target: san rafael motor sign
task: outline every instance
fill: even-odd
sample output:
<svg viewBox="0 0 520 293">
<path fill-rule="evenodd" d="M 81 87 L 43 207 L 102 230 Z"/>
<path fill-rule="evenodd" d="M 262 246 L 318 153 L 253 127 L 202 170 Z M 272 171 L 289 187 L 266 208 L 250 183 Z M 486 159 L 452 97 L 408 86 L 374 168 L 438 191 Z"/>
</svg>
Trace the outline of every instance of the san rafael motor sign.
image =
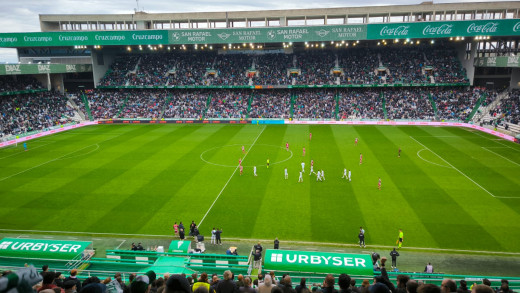
<svg viewBox="0 0 520 293">
<path fill-rule="evenodd" d="M 85 249 L 91 244 L 91 242 L 81 241 L 51 240 L 29 239 L 5 238 L 0 241 L 0 257 L 6 257 L 4 256 L 12 257 L 35 258 L 64 259 L 74 259 L 77 255 L 82 254 Z"/>
<path fill-rule="evenodd" d="M 373 276 L 373 268 L 370 255 L 366 254 L 355 254 L 301 251 L 276 250 L 267 249 L 264 260 L 264 266 L 266 270 L 301 272 L 318 273 L 337 273 L 335 274 L 346 273 L 352 275 Z"/>
</svg>

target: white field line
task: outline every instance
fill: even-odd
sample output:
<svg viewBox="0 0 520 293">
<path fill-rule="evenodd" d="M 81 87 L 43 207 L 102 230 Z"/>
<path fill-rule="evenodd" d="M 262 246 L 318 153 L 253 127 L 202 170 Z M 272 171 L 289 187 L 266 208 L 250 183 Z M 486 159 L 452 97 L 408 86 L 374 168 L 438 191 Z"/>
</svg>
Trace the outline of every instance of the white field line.
<svg viewBox="0 0 520 293">
<path fill-rule="evenodd" d="M 24 173 L 39 167 L 53 162 L 61 159 L 71 154 L 75 153 L 91 146 L 93 145 L 88 145 L 90 146 L 87 146 L 72 152 L 70 152 L 64 155 L 59 157 L 45 162 L 40 164 L 21 171 L 17 173 L 11 175 L 0 179 L 0 182 L 13 177 Z"/>
<path fill-rule="evenodd" d="M 422 159 L 422 160 L 432 164 L 435 165 L 442 167 L 449 168 L 450 168 L 449 166 L 438 164 L 434 162 L 432 162 L 428 160 L 427 160 L 420 156 L 420 153 L 425 150 L 428 150 L 426 149 L 422 149 L 417 152 L 417 156 Z"/>
<path fill-rule="evenodd" d="M 96 146 L 96 148 L 84 154 L 80 154 L 70 157 L 62 158 L 61 160 L 71 159 L 75 158 L 82 157 L 86 156 L 96 151 L 100 148 L 99 144 L 95 144 Z"/>
<path fill-rule="evenodd" d="M 509 159 L 493 151 L 488 149 L 489 148 L 483 147 L 482 148 L 504 159 L 518 166 L 520 166 L 520 164 Z"/>
<path fill-rule="evenodd" d="M 520 152 L 520 150 L 507 145 L 501 142 L 497 140 L 503 140 L 501 139 L 495 139 L 489 138 L 479 133 L 479 130 L 478 132 L 474 132 L 474 134 L 475 134 L 489 140 L 501 145 L 503 145 L 505 147 L 509 148 L 518 152 Z M 468 129 L 464 128 L 462 128 L 468 131 L 469 131 Z"/>
<path fill-rule="evenodd" d="M 456 137 L 460 138 L 461 136 L 450 135 L 448 136 L 440 136 L 431 135 L 427 136 L 416 136 L 414 137 L 418 137 L 421 138 L 419 137 L 433 138 L 431 137 L 438 138 L 452 138 Z"/>
<path fill-rule="evenodd" d="M 434 154 L 439 158 L 442 160 L 452 168 L 468 179 L 480 188 L 490 195 L 495 198 L 520 198 L 520 197 L 508 197 L 496 196 L 483 187 L 464 173 L 455 167 L 443 158 L 421 143 L 417 140 L 411 136 L 409 137 L 422 146 L 427 149 Z"/>
<path fill-rule="evenodd" d="M 229 167 L 234 168 L 237 166 L 233 165 L 227 165 L 214 163 L 204 159 L 204 154 L 210 151 L 217 149 L 219 149 L 232 146 L 240 146 L 243 144 L 233 144 L 229 145 L 226 145 L 212 148 L 205 151 L 200 154 L 200 159 L 205 163 L 221 167 Z M 293 157 L 293 153 L 292 150 L 289 150 L 291 156 L 284 160 L 270 163 L 271 165 L 280 164 L 285 162 L 289 160 Z M 284 150 L 285 150 L 285 147 L 266 144 L 257 144 L 257 146 L 271 146 L 276 148 L 280 148 Z M 255 167 L 252 165 L 243 165 L 244 168 L 249 167 Z M 267 166 L 265 165 L 257 165 L 255 166 L 262 167 Z"/>
<path fill-rule="evenodd" d="M 140 237 L 152 237 L 172 239 L 175 236 L 169 235 L 137 234 L 110 233 L 96 232 L 85 232 L 63 231 L 30 230 L 6 229 L 0 229 L 0 231 L 7 232 L 37 233 L 48 233 L 71 234 L 81 234 L 105 236 L 115 236 Z M 479 250 L 471 250 L 449 249 L 437 248 L 415 247 L 402 247 L 401 249 L 423 250 L 430 251 L 460 252 L 479 253 L 502 255 L 516 255 L 520 256 L 520 252 L 485 251 Z M 347 247 L 359 247 L 359 243 L 354 243 L 350 244 L 346 243 L 321 242 L 301 241 L 294 241 L 288 240 L 283 242 L 288 244 L 309 245 L 321 245 Z M 250 241 L 266 243 L 272 243 L 272 239 L 256 239 L 235 238 L 232 237 L 228 238 L 222 238 L 223 240 L 230 241 Z M 392 248 L 396 246 L 374 245 L 367 245 L 367 248 Z M 93 238 L 93 240 L 104 240 L 100 238 Z"/>
<path fill-rule="evenodd" d="M 13 177 L 24 173 L 31 170 L 55 161 L 62 159 L 71 154 L 73 154 L 89 147 L 97 145 L 100 146 L 97 144 L 102 143 L 111 140 L 120 136 L 125 133 L 123 133 L 113 137 L 94 144 L 89 145 L 80 149 L 75 150 L 57 158 L 50 160 L 35 166 L 29 168 L 19 172 L 6 177 L 0 179 L 0 182 Z"/>
<path fill-rule="evenodd" d="M 199 229 L 205 218 L 208 214 L 225 189 L 232 178 L 236 172 L 239 168 L 240 164 L 239 166 L 238 164 L 234 171 L 229 178 L 209 208 L 199 223 L 198 225 Z M 245 160 L 245 159 L 249 153 L 252 148 L 255 144 L 258 139 L 264 131 L 266 127 L 264 125 L 264 127 L 262 130 L 255 139 L 253 143 L 249 148 L 246 153 L 243 159 L 242 160 L 242 164 Z"/>
<path fill-rule="evenodd" d="M 18 155 L 25 153 L 25 150 L 24 152 L 20 152 L 6 156 L 2 157 L 0 157 L 0 160 L 6 158 Z M 51 142 L 46 144 L 45 144 L 35 147 L 29 149 L 26 151 L 31 151 L 35 149 L 37 149 L 44 146 L 54 143 L 55 142 Z"/>
<path fill-rule="evenodd" d="M 127 240 L 122 240 L 122 242 L 114 249 L 117 250 L 126 242 L 126 241 Z"/>
</svg>

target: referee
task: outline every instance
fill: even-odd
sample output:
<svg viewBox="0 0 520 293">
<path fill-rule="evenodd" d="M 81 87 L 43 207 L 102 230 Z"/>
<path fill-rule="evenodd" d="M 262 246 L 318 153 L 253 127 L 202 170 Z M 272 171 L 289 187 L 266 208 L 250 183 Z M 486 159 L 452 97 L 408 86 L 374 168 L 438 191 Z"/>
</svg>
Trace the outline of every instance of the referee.
<svg viewBox="0 0 520 293">
<path fill-rule="evenodd" d="M 365 232 L 363 228 L 361 226 L 360 228 L 359 235 L 358 235 L 360 247 L 364 246 L 363 247 L 363 248 L 366 247 L 365 242 L 365 238 L 364 234 Z"/>
</svg>

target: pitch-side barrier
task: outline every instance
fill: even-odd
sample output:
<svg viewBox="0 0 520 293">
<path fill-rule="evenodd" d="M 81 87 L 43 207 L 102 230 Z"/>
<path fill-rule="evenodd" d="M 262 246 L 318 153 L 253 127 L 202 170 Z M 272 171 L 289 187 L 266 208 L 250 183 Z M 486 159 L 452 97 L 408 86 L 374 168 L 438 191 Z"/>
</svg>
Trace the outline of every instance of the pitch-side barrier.
<svg viewBox="0 0 520 293">
<path fill-rule="evenodd" d="M 62 127 L 50 130 L 3 142 L 0 142 L 0 148 L 13 145 L 37 138 L 65 131 L 90 125 L 103 124 L 164 124 L 162 123 L 174 124 L 256 124 L 254 125 L 263 124 L 308 125 L 376 125 L 399 126 L 425 126 L 462 127 L 474 129 L 513 142 L 520 142 L 515 137 L 477 125 L 460 122 L 439 122 L 417 121 L 381 121 L 377 120 L 365 121 L 359 121 L 313 120 L 298 120 L 264 119 L 242 120 L 191 120 L 187 119 L 179 120 L 156 120 L 134 119 L 119 119 L 117 120 L 111 120 L 91 121 Z"/>
</svg>

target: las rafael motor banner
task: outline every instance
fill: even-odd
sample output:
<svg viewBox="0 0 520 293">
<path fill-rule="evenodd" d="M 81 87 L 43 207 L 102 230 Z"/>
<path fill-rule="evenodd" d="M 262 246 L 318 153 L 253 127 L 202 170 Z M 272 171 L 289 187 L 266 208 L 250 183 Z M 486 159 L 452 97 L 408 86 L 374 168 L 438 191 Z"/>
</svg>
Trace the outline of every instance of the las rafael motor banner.
<svg viewBox="0 0 520 293">
<path fill-rule="evenodd" d="M 73 241 L 30 239 L 8 238 L 3 238 L 0 243 L 0 257 L 6 257 L 4 256 L 12 257 L 35 258 L 65 259 L 70 260 L 74 259 L 78 255 L 82 253 L 92 242 L 80 241 Z"/>
<path fill-rule="evenodd" d="M 319 273 L 334 273 L 338 274 L 345 273 L 353 275 L 373 276 L 373 267 L 370 254 L 355 254 L 302 251 L 276 250 L 267 249 L 264 260 L 264 268 L 267 270 Z"/>
</svg>

